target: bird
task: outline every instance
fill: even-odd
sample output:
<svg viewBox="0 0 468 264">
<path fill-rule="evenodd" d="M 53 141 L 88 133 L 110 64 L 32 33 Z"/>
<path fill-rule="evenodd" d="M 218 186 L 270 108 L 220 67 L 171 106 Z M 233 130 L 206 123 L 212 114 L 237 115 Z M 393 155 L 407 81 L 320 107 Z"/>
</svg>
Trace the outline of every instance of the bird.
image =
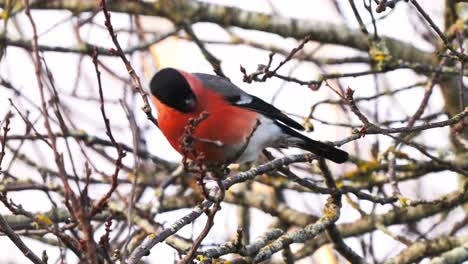
<svg viewBox="0 0 468 264">
<path fill-rule="evenodd" d="M 151 99 L 156 108 L 158 126 L 173 148 L 181 154 L 192 160 L 197 159 L 196 155 L 203 154 L 203 161 L 209 164 L 240 163 L 256 161 L 264 149 L 269 147 L 280 148 L 296 147 L 313 153 L 319 156 L 337 163 L 343 163 L 348 160 L 348 153 L 331 145 L 310 138 L 297 131 L 304 131 L 303 126 L 272 105 L 255 96 L 249 94 L 238 87 L 225 77 L 202 73 L 190 73 L 176 68 L 163 68 L 154 74 L 150 82 Z M 187 133 L 187 124 L 199 119 L 199 124 L 194 125 L 191 137 L 193 137 L 192 151 L 188 151 L 182 142 Z M 200 118 L 205 113 L 205 119 Z"/>
</svg>

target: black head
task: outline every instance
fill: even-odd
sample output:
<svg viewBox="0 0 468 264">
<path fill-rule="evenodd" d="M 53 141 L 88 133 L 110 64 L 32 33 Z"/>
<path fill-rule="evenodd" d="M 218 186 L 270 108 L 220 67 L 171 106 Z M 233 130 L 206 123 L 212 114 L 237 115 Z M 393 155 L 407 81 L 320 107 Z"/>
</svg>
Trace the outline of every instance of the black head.
<svg viewBox="0 0 468 264">
<path fill-rule="evenodd" d="M 178 111 L 186 113 L 194 110 L 196 100 L 196 96 L 191 89 L 189 84 L 183 75 L 178 71 L 172 68 L 164 68 L 156 73 L 152 79 L 150 83 L 150 87 L 152 95 L 156 97 L 159 101 L 168 106 Z"/>
</svg>

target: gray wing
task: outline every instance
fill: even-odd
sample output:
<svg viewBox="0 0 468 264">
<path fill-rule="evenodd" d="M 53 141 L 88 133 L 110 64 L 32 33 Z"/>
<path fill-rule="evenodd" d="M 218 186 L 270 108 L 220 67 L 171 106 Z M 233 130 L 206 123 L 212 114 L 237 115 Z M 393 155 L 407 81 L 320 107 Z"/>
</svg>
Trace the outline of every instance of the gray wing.
<svg viewBox="0 0 468 264">
<path fill-rule="evenodd" d="M 204 85 L 207 88 L 212 90 L 217 93 L 222 94 L 226 99 L 232 103 L 239 104 L 248 104 L 253 100 L 253 96 L 245 92 L 239 88 L 231 82 L 226 78 L 214 75 L 201 73 L 193 73 L 193 75 L 197 77 Z"/>
<path fill-rule="evenodd" d="M 290 118 L 275 107 L 259 98 L 245 92 L 232 83 L 227 79 L 219 76 L 201 73 L 193 73 L 204 85 L 207 88 L 212 90 L 217 93 L 223 95 L 225 99 L 233 105 L 248 109 L 262 114 L 268 117 L 281 122 L 295 129 L 304 130 L 302 125 Z"/>
</svg>

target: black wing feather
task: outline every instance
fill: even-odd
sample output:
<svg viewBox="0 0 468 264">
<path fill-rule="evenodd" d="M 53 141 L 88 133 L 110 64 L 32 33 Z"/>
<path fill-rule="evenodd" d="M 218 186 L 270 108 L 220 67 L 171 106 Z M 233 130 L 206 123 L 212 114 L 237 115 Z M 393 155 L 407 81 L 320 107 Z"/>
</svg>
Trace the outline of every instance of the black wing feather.
<svg viewBox="0 0 468 264">
<path fill-rule="evenodd" d="M 279 123 L 277 124 L 282 128 L 283 132 L 293 137 L 302 140 L 296 143 L 296 147 L 309 151 L 317 155 L 338 163 L 343 163 L 348 160 L 349 156 L 348 153 L 331 145 L 318 141 L 312 139 L 294 130 L 289 127 Z"/>
<path fill-rule="evenodd" d="M 252 96 L 252 100 L 248 103 L 238 104 L 233 103 L 240 107 L 246 108 L 255 111 L 275 120 L 278 120 L 286 125 L 298 130 L 304 130 L 304 127 L 300 124 L 283 113 L 279 109 L 257 97 Z"/>
</svg>

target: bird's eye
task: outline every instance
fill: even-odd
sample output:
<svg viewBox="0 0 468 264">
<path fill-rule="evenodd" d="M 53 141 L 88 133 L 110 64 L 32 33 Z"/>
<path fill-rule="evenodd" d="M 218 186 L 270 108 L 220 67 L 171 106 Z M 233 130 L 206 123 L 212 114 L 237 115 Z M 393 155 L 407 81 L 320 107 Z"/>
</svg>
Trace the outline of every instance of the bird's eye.
<svg viewBox="0 0 468 264">
<path fill-rule="evenodd" d="M 192 97 L 191 97 L 184 99 L 184 103 L 185 107 L 184 108 L 190 111 L 194 109 L 196 104 L 195 101 L 196 100 Z"/>
</svg>

